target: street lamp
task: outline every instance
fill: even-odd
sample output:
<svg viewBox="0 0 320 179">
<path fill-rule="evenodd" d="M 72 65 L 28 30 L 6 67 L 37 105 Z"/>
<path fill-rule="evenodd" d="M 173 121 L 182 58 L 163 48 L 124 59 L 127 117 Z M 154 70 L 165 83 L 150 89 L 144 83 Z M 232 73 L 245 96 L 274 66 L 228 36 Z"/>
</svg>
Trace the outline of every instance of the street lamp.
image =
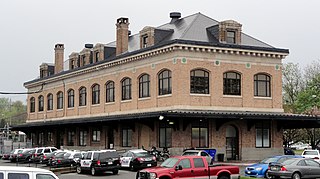
<svg viewBox="0 0 320 179">
<path fill-rule="evenodd" d="M 317 114 L 315 110 L 316 110 L 316 101 L 315 103 L 317 95 L 312 95 L 313 100 L 314 98 L 313 103 L 313 108 L 312 113 L 315 117 L 317 121 Z M 315 128 L 313 128 L 313 132 L 314 146 L 316 150 L 316 139 Z"/>
</svg>

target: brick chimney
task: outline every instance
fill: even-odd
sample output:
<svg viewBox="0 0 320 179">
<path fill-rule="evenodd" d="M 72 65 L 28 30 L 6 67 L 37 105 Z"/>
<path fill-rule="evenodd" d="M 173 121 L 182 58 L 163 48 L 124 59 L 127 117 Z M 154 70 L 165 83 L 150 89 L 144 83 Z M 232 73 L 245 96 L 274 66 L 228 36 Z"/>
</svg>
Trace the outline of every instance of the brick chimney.
<svg viewBox="0 0 320 179">
<path fill-rule="evenodd" d="M 127 51 L 128 51 L 128 41 L 129 37 L 128 33 L 129 33 L 128 29 L 129 25 L 129 19 L 127 18 L 122 17 L 117 19 L 116 28 L 117 26 L 116 32 L 117 30 L 116 39 L 116 55 L 119 55 Z"/>
<path fill-rule="evenodd" d="M 54 67 L 55 65 L 54 72 L 55 74 L 59 73 L 63 71 L 64 61 L 64 44 L 56 44 L 54 49 L 55 51 L 55 62 Z"/>
</svg>

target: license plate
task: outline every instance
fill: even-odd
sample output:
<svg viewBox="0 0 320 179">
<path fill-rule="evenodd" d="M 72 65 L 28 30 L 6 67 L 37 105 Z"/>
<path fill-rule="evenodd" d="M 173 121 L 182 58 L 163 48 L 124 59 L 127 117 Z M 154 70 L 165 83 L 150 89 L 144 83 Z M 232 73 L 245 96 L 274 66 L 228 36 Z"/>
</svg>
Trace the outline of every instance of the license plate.
<svg viewBox="0 0 320 179">
<path fill-rule="evenodd" d="M 147 164 L 147 166 L 151 166 L 151 164 Z"/>
<path fill-rule="evenodd" d="M 277 167 L 271 167 L 271 170 L 277 170 Z"/>
<path fill-rule="evenodd" d="M 109 165 L 114 163 L 112 162 L 108 162 Z"/>
</svg>

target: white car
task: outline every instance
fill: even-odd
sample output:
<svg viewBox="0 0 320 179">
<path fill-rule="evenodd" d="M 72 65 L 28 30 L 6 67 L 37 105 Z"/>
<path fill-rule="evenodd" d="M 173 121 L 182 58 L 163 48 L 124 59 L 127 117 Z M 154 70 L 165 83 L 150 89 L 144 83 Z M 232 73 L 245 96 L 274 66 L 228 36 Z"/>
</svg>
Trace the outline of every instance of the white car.
<svg viewBox="0 0 320 179">
<path fill-rule="evenodd" d="M 320 162 L 320 154 L 319 150 L 304 150 L 301 155 L 302 156 L 306 158 L 311 158 L 318 162 Z"/>
<path fill-rule="evenodd" d="M 201 156 L 205 157 L 208 163 L 208 164 L 212 164 L 213 160 L 212 156 L 209 155 L 206 151 L 202 150 L 187 150 L 183 152 L 182 156 L 188 155 L 197 156 Z"/>
<path fill-rule="evenodd" d="M 48 170 L 44 169 L 30 167 L 26 167 L 8 166 L 1 166 L 0 169 L 0 178 L 2 179 L 19 178 L 38 179 L 59 179 L 54 173 Z"/>
</svg>

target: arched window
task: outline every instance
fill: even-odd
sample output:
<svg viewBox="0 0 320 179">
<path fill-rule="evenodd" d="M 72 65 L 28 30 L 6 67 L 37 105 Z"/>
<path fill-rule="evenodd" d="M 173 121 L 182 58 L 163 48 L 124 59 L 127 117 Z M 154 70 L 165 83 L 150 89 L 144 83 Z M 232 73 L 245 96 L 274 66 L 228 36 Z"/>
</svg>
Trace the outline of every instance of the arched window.
<svg viewBox="0 0 320 179">
<path fill-rule="evenodd" d="M 68 108 L 70 108 L 74 107 L 74 90 L 72 89 L 71 88 L 68 92 Z"/>
<path fill-rule="evenodd" d="M 209 73 L 207 71 L 201 70 L 197 69 L 199 70 L 192 70 L 190 73 L 190 93 L 203 94 L 209 94 Z"/>
<path fill-rule="evenodd" d="M 57 109 L 62 109 L 63 107 L 63 91 L 62 93 L 61 91 L 57 93 Z"/>
<path fill-rule="evenodd" d="M 159 87 L 159 95 L 162 95 L 171 94 L 172 90 L 171 77 L 171 71 L 167 70 L 165 70 L 160 73 L 159 73 L 158 77 Z"/>
<path fill-rule="evenodd" d="M 79 106 L 85 106 L 86 104 L 86 88 L 85 87 L 81 87 L 79 90 Z"/>
<path fill-rule="evenodd" d="M 48 110 L 53 110 L 53 96 L 51 93 L 47 95 L 47 110 L 50 111 Z"/>
<path fill-rule="evenodd" d="M 36 98 L 32 97 L 30 99 L 30 113 L 35 112 L 35 99 Z"/>
<path fill-rule="evenodd" d="M 271 97 L 271 79 L 269 75 L 263 74 L 258 74 L 254 75 L 254 96 L 265 97 Z"/>
<path fill-rule="evenodd" d="M 146 74 L 142 75 L 139 79 L 139 98 L 150 97 L 150 78 L 148 74 Z"/>
<path fill-rule="evenodd" d="M 130 78 L 126 78 L 122 80 L 122 100 L 130 100 L 131 98 L 131 80 Z"/>
<path fill-rule="evenodd" d="M 39 106 L 38 107 L 38 111 L 43 111 L 44 109 L 44 98 L 41 94 L 38 98 L 38 102 Z"/>
<path fill-rule="evenodd" d="M 92 86 L 92 104 L 99 104 L 100 102 L 100 85 L 96 84 Z"/>
<path fill-rule="evenodd" d="M 115 100 L 115 86 L 113 81 L 111 81 L 107 83 L 106 86 L 106 100 L 107 104 L 109 102 L 114 102 Z"/>
<path fill-rule="evenodd" d="M 227 72 L 223 74 L 223 94 L 226 95 L 241 95 L 241 75 L 239 73 L 233 72 Z"/>
</svg>

